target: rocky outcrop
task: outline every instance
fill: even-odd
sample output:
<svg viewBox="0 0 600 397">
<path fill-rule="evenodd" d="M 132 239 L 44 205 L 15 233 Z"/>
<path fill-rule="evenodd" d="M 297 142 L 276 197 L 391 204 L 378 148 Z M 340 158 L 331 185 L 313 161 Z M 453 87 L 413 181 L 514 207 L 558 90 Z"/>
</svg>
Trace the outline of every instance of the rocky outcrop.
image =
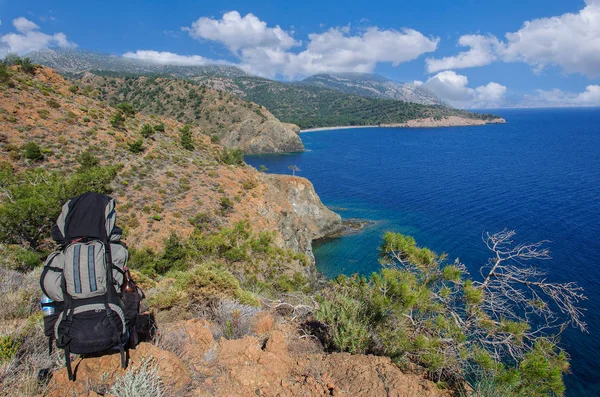
<svg viewBox="0 0 600 397">
<path fill-rule="evenodd" d="M 296 131 L 298 127 L 292 124 L 283 123 L 273 118 L 259 124 L 255 120 L 247 119 L 234 126 L 228 131 L 221 133 L 220 137 L 220 141 L 225 147 L 232 148 L 240 148 L 247 154 L 261 154 L 274 153 L 297 152 L 304 151 L 304 146 Z"/>
<path fill-rule="evenodd" d="M 75 378 L 74 382 L 69 381 L 66 368 L 62 368 L 53 375 L 45 397 L 81 396 L 90 395 L 94 392 L 105 390 L 119 378 L 125 376 L 126 370 L 121 369 L 120 362 L 120 355 L 116 353 L 97 357 L 80 358 L 72 363 Z M 177 395 L 183 392 L 192 381 L 190 371 L 181 359 L 171 352 L 160 349 L 149 343 L 142 343 L 134 350 L 130 350 L 129 370 L 135 370 L 149 360 L 152 365 L 156 365 L 158 375 L 164 388 Z"/>
<path fill-rule="evenodd" d="M 298 344 L 307 343 L 307 339 L 300 339 L 292 324 L 285 324 L 268 331 L 264 340 L 250 334 L 238 339 L 224 339 L 214 340 L 211 333 L 211 323 L 197 319 L 170 324 L 161 331 L 173 333 L 183 329 L 180 346 L 170 345 L 165 347 L 178 350 L 178 355 L 144 342 L 132 352 L 129 371 L 134 370 L 146 358 L 151 357 L 159 368 L 154 379 L 139 379 L 138 382 L 160 381 L 162 392 L 168 395 L 189 396 L 354 396 L 362 397 L 381 396 L 409 397 L 416 396 L 426 397 L 449 396 L 449 392 L 438 389 L 435 384 L 416 373 L 401 371 L 389 358 L 369 355 L 353 355 L 346 353 L 327 354 L 304 348 Z M 64 368 L 55 372 L 46 396 L 96 395 L 107 395 L 115 381 L 126 374 L 119 366 L 119 354 L 79 359 L 76 363 L 77 382 L 69 382 Z"/>
<path fill-rule="evenodd" d="M 260 174 L 262 180 L 267 187 L 264 195 L 265 203 L 259 211 L 261 216 L 276 222 L 277 228 L 281 235 L 283 245 L 298 252 L 304 252 L 314 262 L 311 244 L 313 240 L 332 234 L 341 228 L 342 224 L 340 215 L 330 210 L 322 203 L 311 182 L 305 178 L 271 174 Z"/>
</svg>

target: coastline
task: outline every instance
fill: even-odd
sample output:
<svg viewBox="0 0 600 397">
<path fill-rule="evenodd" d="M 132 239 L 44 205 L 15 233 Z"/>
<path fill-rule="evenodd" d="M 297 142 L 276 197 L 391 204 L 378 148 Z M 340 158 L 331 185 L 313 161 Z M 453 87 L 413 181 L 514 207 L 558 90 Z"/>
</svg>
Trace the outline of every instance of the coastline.
<svg viewBox="0 0 600 397">
<path fill-rule="evenodd" d="M 455 116 L 451 116 L 438 120 L 433 118 L 415 119 L 404 123 L 382 124 L 378 125 L 344 126 L 320 127 L 300 130 L 300 133 L 345 129 L 366 128 L 436 128 L 462 126 L 479 126 L 489 124 L 497 124 L 506 122 L 504 118 L 499 117 L 495 119 L 487 120 L 477 119 L 473 119 Z"/>
</svg>

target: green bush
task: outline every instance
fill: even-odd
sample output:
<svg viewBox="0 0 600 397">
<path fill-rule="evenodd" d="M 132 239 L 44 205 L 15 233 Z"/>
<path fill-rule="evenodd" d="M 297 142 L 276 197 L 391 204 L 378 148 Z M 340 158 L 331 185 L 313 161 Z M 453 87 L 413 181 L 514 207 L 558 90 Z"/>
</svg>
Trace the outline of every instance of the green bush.
<svg viewBox="0 0 600 397">
<path fill-rule="evenodd" d="M 370 341 L 369 327 L 368 320 L 364 313 L 365 308 L 361 302 L 343 294 L 335 294 L 330 297 L 322 300 L 316 313 L 316 319 L 330 325 L 326 342 L 328 347 L 347 352 L 354 353 L 365 353 L 369 347 Z"/>
<path fill-rule="evenodd" d="M 6 170 L 0 170 L 0 183 L 13 200 L 4 200 L 0 206 L 0 242 L 11 244 L 28 244 L 35 250 L 41 240 L 49 236 L 50 230 L 61 210 L 63 204 L 70 198 L 89 191 L 104 193 L 110 193 L 109 184 L 116 175 L 119 166 L 111 166 L 79 170 L 69 176 L 57 173 L 50 173 L 41 169 L 30 170 L 16 174 Z"/>
<path fill-rule="evenodd" d="M 44 159 L 44 155 L 42 153 L 41 149 L 36 143 L 32 142 L 27 142 L 29 143 L 24 144 L 22 148 L 24 155 L 24 157 L 30 160 L 35 161 L 41 161 Z"/>
<path fill-rule="evenodd" d="M 195 149 L 191 133 L 191 126 L 187 124 L 183 126 L 185 127 L 180 128 L 180 137 L 182 146 L 186 149 L 191 151 Z"/>
<path fill-rule="evenodd" d="M 99 165 L 99 159 L 94 156 L 93 152 L 89 149 L 87 149 L 79 154 L 76 158 L 77 162 L 80 164 L 82 169 L 88 169 L 93 168 Z"/>
<path fill-rule="evenodd" d="M 143 143 L 142 139 L 135 140 L 137 141 L 127 143 L 128 147 L 128 150 L 132 153 L 136 154 L 140 153 L 144 151 Z"/>
<path fill-rule="evenodd" d="M 124 127 L 125 119 L 122 112 L 118 111 L 113 114 L 113 115 L 110 120 L 111 125 L 115 128 L 122 128 Z"/>
<path fill-rule="evenodd" d="M 0 339 L 0 363 L 8 362 L 15 357 L 20 347 L 21 343 L 20 341 L 16 340 L 11 336 L 2 336 Z"/>
<path fill-rule="evenodd" d="M 230 149 L 223 148 L 220 155 L 220 158 L 223 163 L 230 165 L 244 165 L 244 159 L 242 150 L 238 149 L 234 149 L 228 150 Z"/>
<path fill-rule="evenodd" d="M 165 131 L 165 127 L 164 123 L 161 122 L 153 127 L 154 131 L 157 132 L 163 132 Z"/>
<path fill-rule="evenodd" d="M 153 135 L 155 131 L 152 126 L 148 124 L 144 124 L 142 127 L 140 132 L 143 137 L 145 138 L 149 138 Z"/>
<path fill-rule="evenodd" d="M 10 74 L 7 68 L 5 63 L 0 63 L 0 83 L 3 84 L 7 84 L 10 80 Z"/>
<path fill-rule="evenodd" d="M 115 107 L 122 112 L 125 115 L 129 117 L 133 117 L 134 116 L 136 112 L 133 106 L 128 102 L 122 102 Z"/>
<path fill-rule="evenodd" d="M 30 74 L 34 74 L 37 67 L 37 65 L 33 64 L 30 59 L 27 57 L 22 59 L 21 66 L 23 72 Z"/>
</svg>

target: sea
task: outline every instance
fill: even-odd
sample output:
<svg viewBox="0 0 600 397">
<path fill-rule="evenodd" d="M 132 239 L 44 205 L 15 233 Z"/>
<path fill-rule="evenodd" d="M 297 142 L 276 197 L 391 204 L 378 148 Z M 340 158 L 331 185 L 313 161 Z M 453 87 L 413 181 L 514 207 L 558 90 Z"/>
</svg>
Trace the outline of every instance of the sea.
<svg viewBox="0 0 600 397">
<path fill-rule="evenodd" d="M 571 357 L 571 372 L 565 378 L 568 396 L 600 396 L 600 108 L 564 108 L 558 109 L 502 109 L 485 111 L 506 118 L 506 123 L 480 126 L 437 128 L 355 128 L 301 133 L 306 152 L 277 155 L 246 156 L 246 162 L 255 167 L 266 166 L 270 173 L 290 174 L 289 165 L 295 165 L 301 170 L 296 174 L 311 180 L 323 203 L 346 219 L 355 218 L 371 220 L 374 224 L 358 234 L 314 242 L 313 247 L 318 270 L 328 277 L 356 273 L 369 274 L 379 269 L 378 248 L 386 230 L 412 235 L 419 245 L 428 247 L 439 253 L 447 253 L 449 262 L 458 257 L 467 267 L 473 277 L 480 277 L 479 270 L 491 256 L 482 239 L 486 232 L 494 233 L 506 228 L 516 231 L 515 242 L 534 242 L 545 240 L 553 258 L 534 264 L 547 272 L 547 279 L 556 282 L 578 282 L 589 299 L 583 303 L 589 334 L 570 328 L 562 334 L 561 343 Z"/>
</svg>

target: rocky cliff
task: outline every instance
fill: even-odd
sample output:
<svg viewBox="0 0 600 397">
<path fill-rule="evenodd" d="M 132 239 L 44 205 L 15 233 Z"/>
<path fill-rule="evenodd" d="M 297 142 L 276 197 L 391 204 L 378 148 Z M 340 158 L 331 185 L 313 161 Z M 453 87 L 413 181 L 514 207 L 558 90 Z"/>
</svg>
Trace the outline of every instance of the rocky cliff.
<svg viewBox="0 0 600 397">
<path fill-rule="evenodd" d="M 313 262 L 314 258 L 312 251 L 312 241 L 334 233 L 342 227 L 340 215 L 330 210 L 323 205 L 311 182 L 305 178 L 276 175 L 269 175 L 263 174 L 261 179 L 267 187 L 265 194 L 265 203 L 277 203 L 277 206 L 265 205 L 259 211 L 260 215 L 273 221 L 282 235 L 282 242 L 287 247 L 297 251 L 306 253 Z"/>
</svg>

